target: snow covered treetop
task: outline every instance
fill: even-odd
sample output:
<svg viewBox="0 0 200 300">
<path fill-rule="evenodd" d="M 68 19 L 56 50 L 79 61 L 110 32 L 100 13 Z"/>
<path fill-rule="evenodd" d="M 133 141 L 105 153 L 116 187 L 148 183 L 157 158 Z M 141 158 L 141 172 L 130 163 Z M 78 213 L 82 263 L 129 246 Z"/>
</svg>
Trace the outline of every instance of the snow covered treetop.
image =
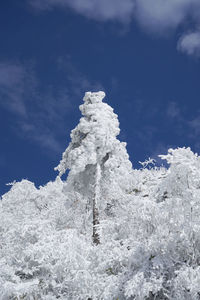
<svg viewBox="0 0 200 300">
<path fill-rule="evenodd" d="M 83 100 L 84 102 L 88 104 L 91 103 L 91 104 L 94 103 L 98 103 L 102 102 L 103 98 L 105 97 L 105 93 L 102 91 L 98 91 L 100 92 L 86 92 L 84 97 Z"/>
<path fill-rule="evenodd" d="M 65 151 L 59 165 L 55 170 L 58 170 L 60 175 L 64 174 L 67 169 L 70 169 L 73 174 L 78 173 L 83 171 L 87 165 L 94 165 L 102 162 L 102 160 L 118 146 L 119 142 L 116 137 L 120 131 L 119 127 L 118 116 L 114 113 L 112 108 L 107 104 L 102 102 L 102 100 L 105 96 L 104 92 L 100 91 L 98 92 L 87 92 L 83 98 L 84 104 L 80 105 L 80 110 L 83 116 L 79 123 L 71 133 L 71 141 L 68 147 Z"/>
</svg>

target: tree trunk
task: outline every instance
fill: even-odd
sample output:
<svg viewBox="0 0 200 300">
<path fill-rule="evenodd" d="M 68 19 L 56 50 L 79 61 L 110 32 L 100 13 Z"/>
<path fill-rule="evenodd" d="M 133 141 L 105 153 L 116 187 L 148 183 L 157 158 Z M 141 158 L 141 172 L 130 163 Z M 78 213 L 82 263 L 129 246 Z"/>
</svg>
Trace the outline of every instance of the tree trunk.
<svg viewBox="0 0 200 300">
<path fill-rule="evenodd" d="M 100 166 L 97 162 L 96 169 L 95 184 L 94 189 L 93 206 L 93 242 L 96 245 L 100 244 L 100 237 L 98 231 L 99 220 L 98 203 L 100 196 L 100 188 L 101 170 Z"/>
</svg>

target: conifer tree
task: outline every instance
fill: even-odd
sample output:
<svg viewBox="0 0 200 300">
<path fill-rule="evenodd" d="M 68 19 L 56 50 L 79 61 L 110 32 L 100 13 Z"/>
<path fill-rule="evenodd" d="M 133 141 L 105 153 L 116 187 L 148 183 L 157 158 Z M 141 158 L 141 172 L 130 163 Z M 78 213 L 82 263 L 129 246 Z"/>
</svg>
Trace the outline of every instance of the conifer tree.
<svg viewBox="0 0 200 300">
<path fill-rule="evenodd" d="M 88 198 L 88 206 L 92 207 L 93 215 L 93 240 L 94 244 L 100 244 L 100 239 L 97 228 L 99 223 L 99 210 L 100 206 L 105 206 L 101 203 L 106 201 L 102 197 L 102 182 L 109 184 L 111 180 L 116 181 L 116 177 L 123 177 L 123 173 L 131 172 L 131 165 L 125 148 L 126 144 L 119 141 L 116 137 L 120 132 L 118 119 L 112 108 L 108 104 L 101 102 L 105 96 L 105 93 L 101 91 L 96 93 L 87 92 L 83 98 L 84 104 L 80 106 L 80 110 L 83 116 L 77 126 L 71 133 L 71 142 L 63 154 L 59 165 L 54 169 L 59 171 L 59 176 L 63 175 L 68 168 L 70 170 L 67 181 L 70 182 L 74 189 L 75 189 L 85 197 Z M 122 167 L 123 171 L 120 169 Z"/>
</svg>

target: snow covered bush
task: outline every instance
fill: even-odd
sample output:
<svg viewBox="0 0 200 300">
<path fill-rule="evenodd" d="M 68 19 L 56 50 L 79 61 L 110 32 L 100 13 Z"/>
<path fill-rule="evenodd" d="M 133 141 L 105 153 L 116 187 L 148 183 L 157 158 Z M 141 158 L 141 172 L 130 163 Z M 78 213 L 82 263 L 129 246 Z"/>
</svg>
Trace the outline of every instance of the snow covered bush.
<svg viewBox="0 0 200 300">
<path fill-rule="evenodd" d="M 135 300 L 172 299 L 179 300 L 200 299 L 200 157 L 192 152 L 190 148 L 169 149 L 168 154 L 160 156 L 170 164 L 168 168 L 154 166 L 154 163 L 151 159 L 142 163 L 142 169 L 133 169 L 126 150 L 126 144 L 116 139 L 119 132 L 119 122 L 111 107 L 102 102 L 104 92 L 94 93 L 88 92 L 84 98 L 84 104 L 79 107 L 83 116 L 71 135 L 71 143 L 63 154 L 63 158 L 57 168 L 61 175 L 69 168 L 69 173 L 66 183 L 59 178 L 38 189 L 28 179 L 13 183 L 9 192 L 2 196 L 0 204 L 0 300 L 53 300 L 57 299 L 84 300 Z M 152 167 L 148 168 L 149 162 L 153 163 Z"/>
</svg>

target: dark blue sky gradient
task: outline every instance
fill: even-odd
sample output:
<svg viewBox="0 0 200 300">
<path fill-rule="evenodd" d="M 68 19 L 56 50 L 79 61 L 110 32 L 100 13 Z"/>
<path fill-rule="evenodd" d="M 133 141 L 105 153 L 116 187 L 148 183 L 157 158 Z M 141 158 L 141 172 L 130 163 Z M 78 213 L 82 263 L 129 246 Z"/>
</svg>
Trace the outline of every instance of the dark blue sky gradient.
<svg viewBox="0 0 200 300">
<path fill-rule="evenodd" d="M 200 105 L 199 101 L 200 91 L 200 67 L 198 59 L 184 55 L 176 50 L 176 43 L 180 33 L 178 29 L 167 37 L 160 37 L 143 32 L 134 21 L 127 27 L 116 22 L 96 22 L 79 15 L 70 10 L 61 10 L 57 9 L 47 12 L 34 12 L 26 1 L 7 0 L 0 3 L 0 63 L 22 66 L 26 69 L 27 74 L 31 74 L 31 79 L 23 86 L 22 99 L 26 106 L 29 114 L 29 118 L 23 117 L 10 107 L 11 98 L 3 91 L 0 95 L 0 134 L 1 138 L 0 157 L 0 195 L 8 189 L 5 184 L 14 180 L 28 179 L 39 185 L 54 179 L 56 175 L 53 169 L 58 163 L 70 140 L 69 134 L 78 122 L 80 115 L 78 107 L 81 103 L 85 91 L 90 90 L 104 89 L 107 95 L 105 101 L 112 106 L 119 117 L 121 131 L 120 139 L 127 142 L 127 148 L 134 167 L 139 167 L 138 162 L 157 155 L 166 153 L 169 147 L 190 146 L 194 152 L 200 152 L 199 136 L 200 132 Z M 60 146 L 55 149 L 45 144 L 45 140 L 39 142 L 36 135 L 41 136 L 48 129 L 48 135 L 52 134 Z M 53 120 L 45 114 L 45 109 L 50 102 L 61 108 Z M 30 132 L 23 129 L 22 123 L 34 125 L 36 129 Z M 62 110 L 61 95 L 64 100 L 66 95 L 69 103 Z M 42 110 L 47 119 L 43 120 Z M 8 89 L 12 90 L 12 85 L 8 85 Z M 61 112 L 62 118 L 58 119 Z"/>
</svg>

